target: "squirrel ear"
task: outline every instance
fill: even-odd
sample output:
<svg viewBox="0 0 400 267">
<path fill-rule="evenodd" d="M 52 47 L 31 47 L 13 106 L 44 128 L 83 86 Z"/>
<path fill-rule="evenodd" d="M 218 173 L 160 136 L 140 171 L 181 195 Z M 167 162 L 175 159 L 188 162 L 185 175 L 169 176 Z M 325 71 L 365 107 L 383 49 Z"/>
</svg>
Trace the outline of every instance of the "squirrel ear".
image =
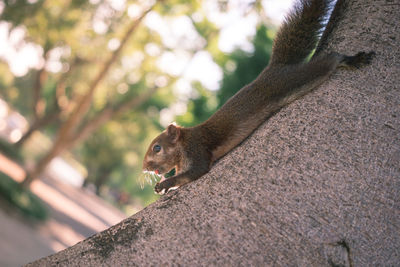
<svg viewBox="0 0 400 267">
<path fill-rule="evenodd" d="M 170 124 L 167 129 L 167 134 L 170 139 L 170 140 L 172 143 L 176 143 L 179 139 L 180 135 L 180 127 L 175 125 L 176 124 Z"/>
</svg>

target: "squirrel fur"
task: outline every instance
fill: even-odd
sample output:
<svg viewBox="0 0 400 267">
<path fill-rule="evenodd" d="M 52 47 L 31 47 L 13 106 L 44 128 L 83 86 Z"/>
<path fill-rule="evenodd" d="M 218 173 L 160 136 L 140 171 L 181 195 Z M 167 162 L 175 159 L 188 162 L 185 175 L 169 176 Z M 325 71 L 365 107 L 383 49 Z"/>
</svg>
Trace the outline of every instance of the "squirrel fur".
<svg viewBox="0 0 400 267">
<path fill-rule="evenodd" d="M 314 54 L 310 61 L 306 61 L 317 45 L 331 5 L 332 0 L 302 0 L 297 2 L 278 31 L 273 45 L 271 59 L 268 65 L 254 81 L 240 90 L 206 121 L 194 127 L 185 128 L 172 124 L 151 142 L 143 161 L 143 171 L 149 171 L 158 174 L 165 174 L 175 168 L 176 174 L 169 178 L 161 180 L 155 187 L 155 193 L 163 194 L 182 185 L 197 179 L 209 171 L 213 163 L 230 151 L 245 139 L 262 123 L 283 107 L 314 89 L 327 79 L 338 67 L 353 67 L 357 68 L 370 62 L 374 53 L 361 52 L 353 56 L 346 56 L 338 53 L 322 54 Z"/>
</svg>

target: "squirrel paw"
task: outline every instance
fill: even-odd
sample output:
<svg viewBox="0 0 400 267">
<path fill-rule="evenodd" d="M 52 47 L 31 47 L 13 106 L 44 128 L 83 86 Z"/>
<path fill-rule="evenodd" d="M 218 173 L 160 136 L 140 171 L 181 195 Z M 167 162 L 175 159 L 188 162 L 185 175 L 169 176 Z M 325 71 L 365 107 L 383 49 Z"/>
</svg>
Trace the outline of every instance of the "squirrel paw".
<svg viewBox="0 0 400 267">
<path fill-rule="evenodd" d="M 173 190 L 175 190 L 180 186 L 174 186 L 170 185 L 170 181 L 166 180 L 163 181 L 156 184 L 154 189 L 155 193 L 160 194 L 158 195 L 163 195 Z"/>
<path fill-rule="evenodd" d="M 360 52 L 353 56 L 345 56 L 342 62 L 343 67 L 344 66 L 356 68 L 358 69 L 363 66 L 366 65 L 370 64 L 372 60 L 375 55 L 375 52 L 372 51 L 368 53 L 364 52 Z"/>
</svg>

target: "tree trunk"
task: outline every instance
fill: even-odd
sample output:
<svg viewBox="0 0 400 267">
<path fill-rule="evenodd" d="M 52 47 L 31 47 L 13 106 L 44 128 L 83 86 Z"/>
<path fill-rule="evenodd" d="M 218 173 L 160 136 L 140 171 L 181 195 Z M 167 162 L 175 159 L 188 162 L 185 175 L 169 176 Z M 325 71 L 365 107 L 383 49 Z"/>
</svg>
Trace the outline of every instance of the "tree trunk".
<svg viewBox="0 0 400 267">
<path fill-rule="evenodd" d="M 34 120 L 37 120 L 43 114 L 44 110 L 44 105 L 45 105 L 44 101 L 41 97 L 42 90 L 43 84 L 47 77 L 47 71 L 46 73 L 45 67 L 44 67 L 39 70 L 38 70 L 36 74 L 36 78 L 34 82 L 34 85 L 32 89 L 33 93 L 32 102 L 32 112 L 34 116 Z"/>
<path fill-rule="evenodd" d="M 400 261 L 400 94 L 399 88 L 400 56 L 400 10 L 398 1 L 349 0 L 341 3 L 336 24 L 327 38 L 324 50 L 334 50 L 345 54 L 374 50 L 377 54 L 371 65 L 355 71 L 339 70 L 318 89 L 283 109 L 265 123 L 248 139 L 217 163 L 207 175 L 163 197 L 142 211 L 116 225 L 65 250 L 37 261 L 27 266 L 124 266 L 131 265 L 146 266 L 161 265 L 206 266 L 397 266 Z"/>
<path fill-rule="evenodd" d="M 68 71 L 63 73 L 59 79 L 56 87 L 52 106 L 51 110 L 48 110 L 44 116 L 39 116 L 38 112 L 34 116 L 34 120 L 30 125 L 28 129 L 23 135 L 20 140 L 15 143 L 16 148 L 22 147 L 27 140 L 31 137 L 34 132 L 39 130 L 49 125 L 56 121 L 65 110 L 67 110 L 67 103 L 62 103 L 66 98 L 65 93 L 66 81 L 69 75 L 76 67 L 85 62 L 78 58 L 74 58 L 70 64 L 70 67 Z M 34 91 L 36 91 L 34 94 L 36 99 L 40 99 L 40 92 L 42 91 L 43 81 L 39 81 L 37 80 Z M 41 100 L 34 100 L 34 106 L 37 106 L 37 103 Z M 40 77 L 39 73 L 37 79 Z M 44 69 L 41 70 L 44 71 Z"/>
<path fill-rule="evenodd" d="M 22 186 L 26 187 L 41 174 L 43 173 L 48 165 L 52 160 L 54 158 L 60 154 L 65 148 L 65 143 L 63 142 L 59 142 L 54 144 L 49 152 L 42 158 L 41 158 L 32 171 L 27 172 L 27 174 L 25 178 L 22 182 Z"/>
</svg>

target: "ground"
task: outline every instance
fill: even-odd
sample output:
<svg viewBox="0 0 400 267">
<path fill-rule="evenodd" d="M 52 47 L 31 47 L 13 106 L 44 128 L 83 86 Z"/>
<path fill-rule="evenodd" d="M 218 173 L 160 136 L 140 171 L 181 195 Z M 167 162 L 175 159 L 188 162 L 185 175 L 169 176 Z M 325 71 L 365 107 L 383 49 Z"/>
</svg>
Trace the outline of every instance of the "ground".
<svg viewBox="0 0 400 267">
<path fill-rule="evenodd" d="M 89 192 L 62 183 L 49 178 L 43 177 L 45 179 L 34 181 L 31 186 L 31 190 L 40 198 L 44 201 L 49 208 L 50 214 L 49 219 L 44 223 L 35 223 L 25 218 L 20 214 L 15 211 L 5 203 L 0 203 L 0 266 L 4 267 L 9 266 L 19 266 L 61 250 L 75 244 L 80 241 L 117 223 L 127 217 L 122 212 L 108 204 L 101 199 Z M 5 173 L 19 182 L 25 174 L 22 168 L 7 158 L 0 154 L 0 171 Z"/>
</svg>

